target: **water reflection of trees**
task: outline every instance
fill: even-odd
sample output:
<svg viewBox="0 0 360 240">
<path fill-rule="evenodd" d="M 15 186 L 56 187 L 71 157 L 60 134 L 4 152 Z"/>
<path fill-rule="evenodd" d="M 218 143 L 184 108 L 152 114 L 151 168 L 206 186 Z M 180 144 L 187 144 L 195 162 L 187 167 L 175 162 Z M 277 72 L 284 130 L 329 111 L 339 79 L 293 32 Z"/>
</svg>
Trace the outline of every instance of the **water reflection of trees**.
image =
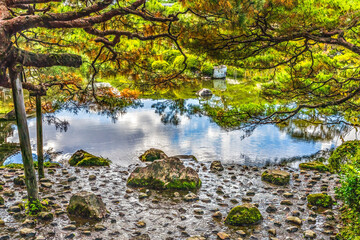
<svg viewBox="0 0 360 240">
<path fill-rule="evenodd" d="M 0 165 L 2 165 L 3 161 L 8 157 L 14 154 L 20 150 L 20 146 L 16 143 L 11 143 L 7 142 L 7 138 L 13 136 L 14 132 L 14 130 L 11 126 L 15 123 L 11 121 L 0 121 Z"/>
<path fill-rule="evenodd" d="M 136 100 L 128 101 L 122 99 L 110 98 L 105 101 L 101 101 L 101 103 L 95 102 L 94 101 L 82 102 L 70 101 L 62 103 L 59 103 L 56 107 L 58 110 L 53 113 L 48 113 L 45 117 L 45 119 L 49 125 L 54 125 L 56 129 L 61 132 L 63 131 L 66 132 L 71 124 L 65 119 L 61 119 L 55 116 L 58 111 L 65 110 L 76 115 L 81 112 L 90 113 L 95 113 L 99 115 L 108 117 L 115 123 L 121 115 L 125 114 L 129 108 L 138 108 L 143 106 L 140 100 Z"/>
<path fill-rule="evenodd" d="M 338 122 L 338 124 L 327 124 L 323 122 L 309 121 L 301 119 L 293 119 L 289 121 L 278 125 L 277 126 L 280 131 L 289 134 L 293 138 L 298 140 L 309 141 L 330 141 L 336 138 L 341 138 L 348 133 L 354 129 L 354 127 L 343 122 Z"/>
<path fill-rule="evenodd" d="M 151 107 L 155 109 L 155 113 L 159 114 L 161 117 L 161 122 L 165 124 L 179 125 L 180 123 L 180 118 L 181 116 L 185 116 L 189 118 L 195 115 L 199 115 L 199 106 L 194 105 L 190 104 L 187 104 L 187 101 L 183 99 L 178 99 L 174 100 L 168 100 L 162 101 L 152 104 L 152 106 Z"/>
</svg>

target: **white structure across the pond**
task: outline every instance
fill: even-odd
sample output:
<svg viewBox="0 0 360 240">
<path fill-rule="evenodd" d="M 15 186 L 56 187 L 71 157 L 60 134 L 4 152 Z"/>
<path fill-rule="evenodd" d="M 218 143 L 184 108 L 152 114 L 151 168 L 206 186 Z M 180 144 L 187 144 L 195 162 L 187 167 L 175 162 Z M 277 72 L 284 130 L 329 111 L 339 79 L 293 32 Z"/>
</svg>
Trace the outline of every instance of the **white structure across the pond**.
<svg viewBox="0 0 360 240">
<path fill-rule="evenodd" d="M 218 79 L 226 78 L 227 70 L 227 66 L 223 65 L 219 65 L 221 66 L 215 66 L 214 69 L 213 78 Z"/>
</svg>

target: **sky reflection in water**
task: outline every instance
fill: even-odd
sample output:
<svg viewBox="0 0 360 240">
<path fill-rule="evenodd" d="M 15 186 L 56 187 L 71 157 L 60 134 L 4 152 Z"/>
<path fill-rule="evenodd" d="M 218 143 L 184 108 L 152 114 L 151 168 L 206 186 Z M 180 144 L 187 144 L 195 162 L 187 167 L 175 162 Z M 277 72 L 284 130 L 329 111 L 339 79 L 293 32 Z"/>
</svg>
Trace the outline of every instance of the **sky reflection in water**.
<svg viewBox="0 0 360 240">
<path fill-rule="evenodd" d="M 88 113 L 81 111 L 76 115 L 63 109 L 55 116 L 68 121 L 70 125 L 66 133 L 57 131 L 53 125 L 49 125 L 44 122 L 44 149 L 52 148 L 56 151 L 62 151 L 67 158 L 77 150 L 83 149 L 93 154 L 111 159 L 114 163 L 125 166 L 138 162 L 137 157 L 151 147 L 162 149 L 169 155 L 191 154 L 196 156 L 199 161 L 207 161 L 220 160 L 224 162 L 235 162 L 240 164 L 261 165 L 277 162 L 282 158 L 286 158 L 313 154 L 318 151 L 338 144 L 341 140 L 337 139 L 322 142 L 308 141 L 293 138 L 288 134 L 279 130 L 276 126 L 268 125 L 258 127 L 249 138 L 242 139 L 243 132 L 238 130 L 228 132 L 220 128 L 207 117 L 199 117 L 193 116 L 189 119 L 186 115 L 180 117 L 180 125 L 163 124 L 160 117 L 150 105 L 159 101 L 143 100 L 144 107 L 135 109 L 129 109 L 127 113 L 118 117 L 116 122 L 109 118 L 95 113 Z M 32 148 L 36 150 L 36 126 L 35 119 L 29 119 Z M 13 137 L 8 138 L 8 142 L 18 142 L 16 129 Z M 189 100 L 188 103 L 196 104 L 199 100 Z M 15 156 L 11 161 L 17 161 Z"/>
</svg>

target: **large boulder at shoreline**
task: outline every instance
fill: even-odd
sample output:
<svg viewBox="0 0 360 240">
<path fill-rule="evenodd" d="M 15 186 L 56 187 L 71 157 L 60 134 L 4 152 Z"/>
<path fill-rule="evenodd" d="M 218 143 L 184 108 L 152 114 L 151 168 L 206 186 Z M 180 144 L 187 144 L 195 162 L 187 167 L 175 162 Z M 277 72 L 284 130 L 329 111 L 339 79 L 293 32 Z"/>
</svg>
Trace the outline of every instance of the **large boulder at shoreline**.
<svg viewBox="0 0 360 240">
<path fill-rule="evenodd" d="M 162 150 L 153 148 L 148 149 L 150 150 L 145 151 L 145 153 L 140 156 L 139 159 L 144 162 L 152 162 L 156 160 L 161 159 L 167 158 L 167 156 Z"/>
<path fill-rule="evenodd" d="M 329 195 L 321 193 L 318 193 L 314 194 L 310 194 L 307 196 L 308 204 L 309 207 L 314 206 L 326 208 L 331 208 L 333 204 L 333 199 Z"/>
<path fill-rule="evenodd" d="M 263 218 L 260 212 L 256 206 L 252 204 L 244 204 L 235 207 L 231 210 L 225 220 L 225 223 L 231 225 L 236 226 L 240 226 L 256 224 L 260 222 Z"/>
<path fill-rule="evenodd" d="M 157 160 L 145 167 L 138 167 L 133 171 L 128 179 L 127 184 L 133 187 L 144 187 L 156 189 L 181 189 L 190 190 L 199 188 L 201 185 L 201 181 L 197 172 L 193 169 L 189 167 L 185 167 L 182 161 L 179 158 L 171 157 L 166 159 Z"/>
<path fill-rule="evenodd" d="M 290 180 L 290 175 L 288 172 L 280 170 L 265 170 L 262 174 L 261 179 L 266 182 L 277 185 L 281 185 L 280 186 L 288 184 Z"/>
<path fill-rule="evenodd" d="M 101 197 L 97 196 L 93 193 L 83 191 L 73 195 L 70 200 L 67 210 L 68 214 L 72 216 L 77 218 L 81 218 L 87 220 L 100 220 L 104 218 L 106 216 L 107 212 L 105 205 L 102 200 Z"/>
<path fill-rule="evenodd" d="M 72 166 L 81 166 L 85 167 L 96 166 L 109 166 L 111 162 L 110 160 L 100 157 L 95 156 L 83 150 L 79 150 L 73 154 L 69 160 L 69 164 Z"/>
</svg>

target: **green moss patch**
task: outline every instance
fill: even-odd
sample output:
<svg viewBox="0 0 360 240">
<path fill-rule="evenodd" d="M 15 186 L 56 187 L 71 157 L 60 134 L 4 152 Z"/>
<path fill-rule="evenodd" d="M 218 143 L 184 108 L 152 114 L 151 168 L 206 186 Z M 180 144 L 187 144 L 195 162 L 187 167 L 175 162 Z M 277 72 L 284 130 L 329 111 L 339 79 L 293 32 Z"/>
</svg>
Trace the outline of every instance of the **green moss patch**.
<svg viewBox="0 0 360 240">
<path fill-rule="evenodd" d="M 231 210 L 225 220 L 225 223 L 231 225 L 235 226 L 239 226 L 250 225 L 259 223 L 262 219 L 262 216 L 259 210 L 254 205 L 250 204 L 245 204 L 243 205 L 237 206 L 232 209 Z"/>
<path fill-rule="evenodd" d="M 0 205 L 4 205 L 4 201 L 5 202 L 3 197 L 1 195 L 0 198 Z"/>
<path fill-rule="evenodd" d="M 320 172 L 324 172 L 329 171 L 328 165 L 327 167 L 324 163 L 315 161 L 314 162 L 310 162 L 302 163 L 299 165 L 300 169 L 307 170 L 316 170 Z"/>
<path fill-rule="evenodd" d="M 311 194 L 307 196 L 308 204 L 309 207 L 314 206 L 316 206 L 326 208 L 331 208 L 333 204 L 333 199 L 328 195 L 320 193 L 316 193 L 318 194 Z"/>
<path fill-rule="evenodd" d="M 109 159 L 107 159 L 100 157 L 95 156 L 83 150 L 78 150 L 77 152 L 73 154 L 71 158 L 69 160 L 69 164 L 72 166 L 80 166 L 84 167 L 97 166 L 109 166 L 111 162 Z"/>
</svg>

